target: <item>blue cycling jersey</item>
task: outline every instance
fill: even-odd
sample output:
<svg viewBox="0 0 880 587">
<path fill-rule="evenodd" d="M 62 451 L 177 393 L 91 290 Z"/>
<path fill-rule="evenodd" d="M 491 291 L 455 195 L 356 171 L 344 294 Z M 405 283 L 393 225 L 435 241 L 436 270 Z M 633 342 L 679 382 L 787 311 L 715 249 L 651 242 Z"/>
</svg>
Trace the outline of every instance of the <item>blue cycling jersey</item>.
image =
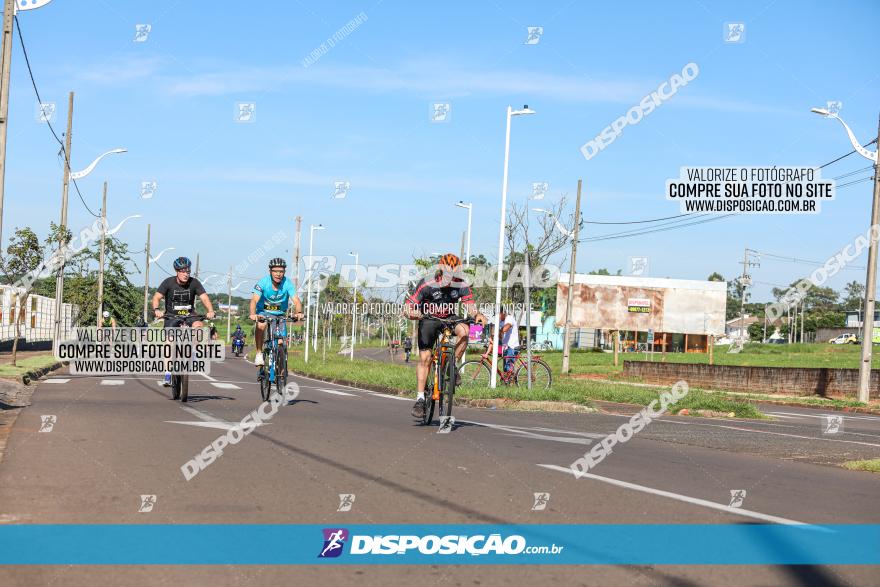
<svg viewBox="0 0 880 587">
<path fill-rule="evenodd" d="M 290 280 L 285 277 L 279 288 L 275 289 L 271 276 L 267 275 L 260 280 L 251 292 L 260 296 L 256 308 L 257 314 L 262 314 L 285 315 L 290 301 L 296 294 L 295 288 Z"/>
</svg>

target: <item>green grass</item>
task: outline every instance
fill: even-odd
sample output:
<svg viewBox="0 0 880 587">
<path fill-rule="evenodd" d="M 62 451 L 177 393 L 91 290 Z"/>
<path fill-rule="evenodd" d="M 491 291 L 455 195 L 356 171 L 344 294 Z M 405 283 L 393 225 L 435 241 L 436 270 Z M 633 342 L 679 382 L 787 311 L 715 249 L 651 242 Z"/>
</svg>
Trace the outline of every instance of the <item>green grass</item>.
<svg viewBox="0 0 880 587">
<path fill-rule="evenodd" d="M 715 347 L 714 358 L 716 365 L 793 367 L 858 368 L 860 359 L 860 347 L 856 345 L 806 344 L 777 345 L 754 343 L 748 343 L 741 353 L 727 353 L 729 346 L 721 345 Z M 571 373 L 576 374 L 592 373 L 606 375 L 622 372 L 624 360 L 647 360 L 645 353 L 620 353 L 618 367 L 613 366 L 613 353 L 576 350 L 571 353 L 570 361 Z M 664 358 L 661 353 L 654 353 L 653 360 L 657 362 L 708 364 L 708 353 L 667 353 Z M 561 369 L 562 351 L 551 351 L 539 353 L 554 371 Z M 875 353 L 873 360 L 873 368 L 880 368 L 880 353 Z"/>
<path fill-rule="evenodd" d="M 0 377 L 9 378 L 14 378 L 19 377 L 26 372 L 48 366 L 57 362 L 55 358 L 50 354 L 32 356 L 25 358 L 19 358 L 17 362 L 17 366 L 11 366 L 11 357 L 9 362 L 0 365 Z"/>
<path fill-rule="evenodd" d="M 465 387 L 456 393 L 461 397 L 476 399 L 507 398 L 515 400 L 558 401 L 589 405 L 595 400 L 641 405 L 646 405 L 658 397 L 663 387 L 644 387 L 595 381 L 562 378 L 555 381 L 550 389 L 534 389 L 530 391 L 524 387 L 499 385 L 496 389 Z M 305 363 L 299 353 L 290 356 L 290 368 L 306 375 L 315 375 L 343 380 L 357 384 L 367 384 L 380 385 L 403 391 L 415 391 L 415 372 L 411 367 L 368 360 L 353 360 L 328 353 L 326 360 L 322 360 L 320 354 L 310 356 L 310 363 Z M 687 396 L 674 405 L 674 409 L 709 410 L 727 413 L 734 412 L 738 417 L 761 418 L 760 412 L 751 404 L 714 393 L 691 389 Z"/>
<path fill-rule="evenodd" d="M 870 460 L 864 460 L 850 461 L 843 463 L 843 467 L 853 470 L 866 471 L 876 473 L 880 473 L 880 459 L 874 459 Z"/>
</svg>

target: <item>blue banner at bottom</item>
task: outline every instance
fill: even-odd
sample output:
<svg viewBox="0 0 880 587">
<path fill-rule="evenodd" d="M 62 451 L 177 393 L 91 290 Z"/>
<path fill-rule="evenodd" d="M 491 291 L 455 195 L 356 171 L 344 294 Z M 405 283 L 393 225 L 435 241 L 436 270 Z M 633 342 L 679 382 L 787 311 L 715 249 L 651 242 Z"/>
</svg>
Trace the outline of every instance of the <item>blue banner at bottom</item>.
<svg viewBox="0 0 880 587">
<path fill-rule="evenodd" d="M 655 565 L 875 565 L 880 564 L 880 525 L 604 525 L 287 525 L 142 525 L 0 525 L 0 564 L 47 565 L 203 565 L 220 564 L 265 565 L 344 564 L 428 564 Z"/>
</svg>

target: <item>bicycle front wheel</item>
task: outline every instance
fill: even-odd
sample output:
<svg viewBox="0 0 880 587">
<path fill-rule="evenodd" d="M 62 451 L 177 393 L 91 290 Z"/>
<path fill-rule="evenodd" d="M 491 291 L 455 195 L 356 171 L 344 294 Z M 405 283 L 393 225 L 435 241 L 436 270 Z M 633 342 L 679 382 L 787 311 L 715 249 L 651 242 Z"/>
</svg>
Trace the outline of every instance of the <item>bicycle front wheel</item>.
<svg viewBox="0 0 880 587">
<path fill-rule="evenodd" d="M 549 389 L 552 384 L 552 376 L 550 368 L 543 360 L 533 360 L 531 363 L 531 385 L 532 389 Z M 517 386 L 528 386 L 528 375 L 527 366 L 524 362 L 518 368 L 514 376 L 514 380 Z"/>
<path fill-rule="evenodd" d="M 482 361 L 474 360 L 464 362 L 458 369 L 461 381 L 458 387 L 461 389 L 476 389 L 489 387 L 491 378 L 489 369 Z"/>
</svg>

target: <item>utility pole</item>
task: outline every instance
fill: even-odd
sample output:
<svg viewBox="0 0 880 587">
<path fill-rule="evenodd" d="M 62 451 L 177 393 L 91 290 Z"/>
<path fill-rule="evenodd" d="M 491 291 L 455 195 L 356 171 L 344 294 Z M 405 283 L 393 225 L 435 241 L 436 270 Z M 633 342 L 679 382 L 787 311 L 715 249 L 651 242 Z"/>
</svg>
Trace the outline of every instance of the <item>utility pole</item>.
<svg viewBox="0 0 880 587">
<path fill-rule="evenodd" d="M 104 260 L 105 262 L 105 244 L 107 220 L 107 189 L 108 185 L 106 180 L 103 185 L 103 192 L 101 214 L 101 237 L 99 261 L 98 296 L 98 303 L 97 310 L 96 325 L 101 324 L 103 308 Z"/>
<path fill-rule="evenodd" d="M 577 245 L 579 236 L 581 195 L 582 189 L 582 180 L 579 178 L 578 183 L 572 242 L 571 262 L 570 266 L 569 281 L 564 328 L 563 356 L 562 363 L 562 373 L 569 373 L 570 369 L 571 326 L 570 324 L 572 311 L 571 310 L 573 299 L 573 292 L 575 280 Z"/>
<path fill-rule="evenodd" d="M 74 92 L 70 91 L 69 95 L 67 129 L 65 137 L 65 147 L 64 151 L 65 159 L 63 178 L 60 225 L 59 229 L 61 237 L 59 244 L 60 261 L 56 278 L 55 323 L 55 332 L 54 343 L 56 352 L 61 340 L 63 285 L 63 279 L 66 261 L 67 238 L 66 240 L 68 204 L 68 195 L 70 172 L 72 126 Z"/>
<path fill-rule="evenodd" d="M 301 216 L 296 216 L 295 221 L 295 244 L 293 264 L 294 272 L 294 285 L 298 293 L 300 283 L 299 278 L 300 244 L 301 232 Z"/>
<path fill-rule="evenodd" d="M 871 231 L 865 292 L 864 315 L 862 333 L 862 349 L 859 373 L 859 385 L 858 398 L 860 402 L 868 403 L 870 396 L 871 370 L 876 287 L 877 255 L 878 234 L 876 228 L 880 222 L 880 120 L 878 120 L 878 150 L 873 154 L 874 185 L 872 202 Z"/>
<path fill-rule="evenodd" d="M 227 277 L 227 292 L 228 296 L 227 309 L 227 342 L 231 342 L 231 290 L 232 274 L 233 268 L 231 265 Z"/>
<path fill-rule="evenodd" d="M 145 273 L 144 296 L 144 306 L 143 308 L 144 322 L 149 324 L 148 315 L 149 278 L 150 256 L 150 224 L 147 225 L 147 238 L 145 248 Z"/>
<path fill-rule="evenodd" d="M 801 330 L 800 335 L 800 342 L 804 343 L 804 334 L 805 312 L 805 306 L 806 300 L 804 299 L 801 303 L 801 321 L 800 326 Z"/>
<path fill-rule="evenodd" d="M 4 11 L 2 49 L 2 61 L 0 65 L 2 69 L 2 81 L 0 81 L 0 244 L 2 244 L 2 234 L 3 206 L 5 190 L 5 169 L 7 145 L 8 113 L 10 75 L 11 67 L 11 56 L 13 29 L 13 21 L 15 0 L 4 0 Z"/>
<path fill-rule="evenodd" d="M 198 279 L 199 277 L 200 257 L 199 253 L 198 252 L 196 257 L 195 272 L 195 278 Z"/>
<path fill-rule="evenodd" d="M 745 313 L 744 306 L 746 298 L 746 290 L 749 285 L 751 285 L 751 277 L 748 272 L 748 267 L 760 267 L 759 263 L 750 261 L 749 258 L 750 250 L 746 247 L 744 250 L 743 271 L 741 279 L 741 308 L 740 331 L 741 340 L 743 345 L 748 338 L 746 333 L 744 323 Z"/>
</svg>

